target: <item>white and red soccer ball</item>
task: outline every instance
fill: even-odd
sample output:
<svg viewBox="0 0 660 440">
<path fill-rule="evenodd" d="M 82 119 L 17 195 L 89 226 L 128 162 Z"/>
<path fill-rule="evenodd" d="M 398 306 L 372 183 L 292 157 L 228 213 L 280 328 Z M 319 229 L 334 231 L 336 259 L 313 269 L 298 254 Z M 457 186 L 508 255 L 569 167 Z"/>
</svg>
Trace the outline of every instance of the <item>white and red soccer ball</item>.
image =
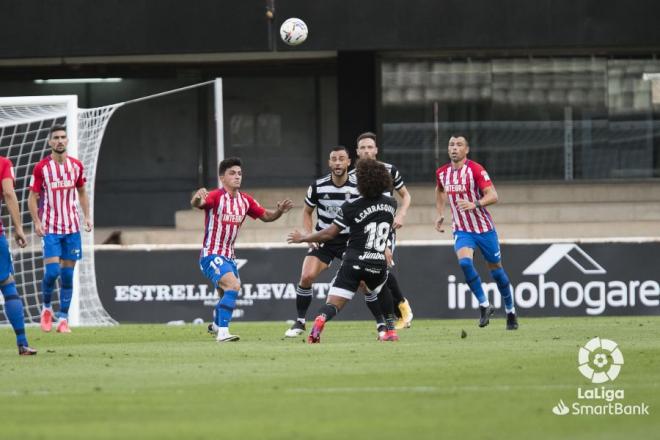
<svg viewBox="0 0 660 440">
<path fill-rule="evenodd" d="M 289 18 L 283 22 L 280 28 L 280 35 L 283 42 L 289 45 L 294 46 L 298 45 L 304 42 L 308 35 L 308 29 L 306 23 L 302 20 L 298 18 Z"/>
</svg>

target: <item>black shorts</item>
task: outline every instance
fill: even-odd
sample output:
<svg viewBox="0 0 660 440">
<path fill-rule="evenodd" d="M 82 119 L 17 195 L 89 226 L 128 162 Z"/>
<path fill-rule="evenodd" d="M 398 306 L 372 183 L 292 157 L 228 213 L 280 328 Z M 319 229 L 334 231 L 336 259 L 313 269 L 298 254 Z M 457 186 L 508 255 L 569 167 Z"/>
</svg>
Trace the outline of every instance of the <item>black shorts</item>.
<svg viewBox="0 0 660 440">
<path fill-rule="evenodd" d="M 388 269 L 384 266 L 379 266 L 367 265 L 361 262 L 351 261 L 343 261 L 333 281 L 332 286 L 328 294 L 342 297 L 350 300 L 357 291 L 362 281 L 367 285 L 368 293 L 379 293 L 386 281 L 388 276 Z"/>
<path fill-rule="evenodd" d="M 344 253 L 347 245 L 347 241 L 329 241 L 331 242 L 321 243 L 319 247 L 315 249 L 310 248 L 307 255 L 316 257 L 324 263 L 330 265 L 333 259 L 341 260 Z"/>
</svg>

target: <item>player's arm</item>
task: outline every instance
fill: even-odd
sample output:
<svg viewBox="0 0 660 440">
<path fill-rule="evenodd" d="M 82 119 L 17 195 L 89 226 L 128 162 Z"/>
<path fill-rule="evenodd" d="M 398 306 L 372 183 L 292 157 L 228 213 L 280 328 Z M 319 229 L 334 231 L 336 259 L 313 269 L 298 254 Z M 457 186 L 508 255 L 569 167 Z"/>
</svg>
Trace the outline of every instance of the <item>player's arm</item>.
<svg viewBox="0 0 660 440">
<path fill-rule="evenodd" d="M 305 204 L 303 210 L 302 217 L 302 222 L 303 232 L 306 234 L 311 234 L 313 230 L 313 219 L 312 215 L 315 208 Z M 312 248 L 318 248 L 318 243 L 314 242 L 308 245 Z"/>
<path fill-rule="evenodd" d="M 27 244 L 26 238 L 23 229 L 18 201 L 15 193 L 13 179 L 11 178 L 4 178 L 2 181 L 2 191 L 3 197 L 7 206 L 14 229 L 14 237 L 17 244 L 23 249 Z"/>
<path fill-rule="evenodd" d="M 498 195 L 494 186 L 490 185 L 482 190 L 484 196 L 478 201 L 479 205 L 483 207 L 495 204 L 498 202 Z"/>
<path fill-rule="evenodd" d="M 475 184 L 479 189 L 483 195 L 481 198 L 473 202 L 465 200 L 458 200 L 457 203 L 459 211 L 468 211 L 473 210 L 497 203 L 498 199 L 498 195 L 488 174 L 484 168 L 479 165 L 472 164 L 471 168 L 474 176 L 474 180 Z"/>
<path fill-rule="evenodd" d="M 263 214 L 258 218 L 264 222 L 272 222 L 280 218 L 283 214 L 287 212 L 293 207 L 293 202 L 289 199 L 278 202 L 275 210 L 265 209 Z"/>
<path fill-rule="evenodd" d="M 93 223 L 90 216 L 89 201 L 88 195 L 84 185 L 77 188 L 79 199 L 80 204 L 83 212 L 85 225 L 85 231 L 90 232 L 93 227 Z"/>
<path fill-rule="evenodd" d="M 190 203 L 192 208 L 202 209 L 204 205 L 209 194 L 208 190 L 205 188 L 201 188 L 193 193 Z"/>
<path fill-rule="evenodd" d="M 40 197 L 40 192 L 43 187 L 44 179 L 41 164 L 37 164 L 34 168 L 30 183 L 29 189 L 30 189 L 28 197 L 28 208 L 33 222 L 35 233 L 40 237 L 44 237 L 44 232 L 39 213 L 38 205 Z"/>
<path fill-rule="evenodd" d="M 302 219 L 302 223 L 303 231 L 308 234 L 312 233 L 313 227 L 313 219 L 312 215 L 315 208 L 305 205 L 303 209 Z"/>
<path fill-rule="evenodd" d="M 467 211 L 495 204 L 498 200 L 498 196 L 493 184 L 482 189 L 483 197 L 475 202 L 471 202 L 466 200 L 458 200 L 457 202 L 458 206 L 461 211 Z"/>
<path fill-rule="evenodd" d="M 341 231 L 341 229 L 334 223 L 322 230 L 311 234 L 304 234 L 296 230 L 292 232 L 288 235 L 287 241 L 288 243 L 317 242 L 325 242 L 330 240 L 338 236 Z"/>
<path fill-rule="evenodd" d="M 384 254 L 386 261 L 387 266 L 390 268 L 394 267 L 393 254 L 392 247 L 395 237 L 395 232 L 394 223 L 396 219 L 396 215 L 393 220 L 392 227 L 389 232 L 386 244 L 387 244 L 385 249 Z M 395 198 L 393 201 L 394 203 L 395 210 L 399 209 L 398 208 L 398 203 Z"/>
<path fill-rule="evenodd" d="M 407 213 L 409 207 L 411 203 L 411 196 L 405 185 L 396 190 L 398 194 L 401 198 L 401 203 L 393 222 L 393 228 L 397 229 L 403 226 L 405 217 Z"/>
<path fill-rule="evenodd" d="M 44 236 L 43 226 L 39 217 L 38 204 L 40 197 L 39 193 L 32 190 L 30 190 L 28 198 L 28 208 L 34 225 L 35 233 L 40 237 Z"/>
<path fill-rule="evenodd" d="M 444 212 L 447 201 L 447 195 L 442 186 L 436 185 L 435 189 L 436 209 L 437 213 L 437 217 L 435 223 L 435 229 L 439 232 L 444 232 L 443 224 L 444 220 Z"/>
</svg>

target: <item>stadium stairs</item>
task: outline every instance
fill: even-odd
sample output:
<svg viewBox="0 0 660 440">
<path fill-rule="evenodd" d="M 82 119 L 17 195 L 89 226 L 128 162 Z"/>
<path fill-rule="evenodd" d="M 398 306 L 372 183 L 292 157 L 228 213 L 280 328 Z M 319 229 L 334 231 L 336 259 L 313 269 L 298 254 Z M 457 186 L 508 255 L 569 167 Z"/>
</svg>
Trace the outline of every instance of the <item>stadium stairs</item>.
<svg viewBox="0 0 660 440">
<path fill-rule="evenodd" d="M 517 183 L 497 185 L 500 202 L 489 209 L 495 220 L 500 239 L 604 238 L 609 237 L 660 237 L 660 181 L 648 181 L 588 183 Z M 176 228 L 98 228 L 95 240 L 98 244 L 107 241 L 110 233 L 115 232 L 114 241 L 120 244 L 200 244 L 203 236 L 203 213 L 195 210 L 183 210 L 175 213 Z M 303 198 L 306 188 L 248 189 L 265 207 L 273 208 L 277 201 L 289 197 L 293 199 L 296 206 L 283 218 L 274 223 L 247 220 L 243 226 L 239 238 L 240 243 L 278 242 L 284 243 L 288 232 L 301 226 Z M 433 187 L 429 185 L 408 185 L 414 201 L 407 215 L 405 225 L 398 234 L 398 240 L 427 240 L 450 239 L 450 213 L 446 211 L 447 231 L 443 234 L 436 233 L 433 227 L 435 218 L 434 195 Z"/>
</svg>

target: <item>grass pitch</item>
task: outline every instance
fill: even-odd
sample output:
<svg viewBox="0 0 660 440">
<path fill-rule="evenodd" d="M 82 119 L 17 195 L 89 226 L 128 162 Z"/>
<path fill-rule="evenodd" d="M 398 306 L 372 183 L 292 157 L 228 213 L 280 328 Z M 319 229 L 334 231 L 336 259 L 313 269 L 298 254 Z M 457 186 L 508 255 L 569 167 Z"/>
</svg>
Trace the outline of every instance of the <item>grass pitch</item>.
<svg viewBox="0 0 660 440">
<path fill-rule="evenodd" d="M 656 438 L 660 429 L 660 317 L 620 317 L 616 318 L 522 318 L 519 332 L 505 332 L 503 319 L 495 319 L 487 329 L 476 328 L 476 320 L 415 321 L 413 328 L 401 331 L 400 343 L 377 343 L 371 322 L 329 322 L 319 345 L 307 345 L 302 338 L 283 340 L 284 323 L 235 323 L 231 328 L 243 338 L 239 343 L 216 344 L 203 326 L 123 325 L 113 328 L 78 328 L 71 335 L 43 334 L 36 327 L 28 330 L 29 341 L 40 351 L 36 357 L 17 357 L 12 332 L 9 328 L 0 329 L 0 440 L 9 439 L 349 439 L 428 439 L 451 438 L 499 439 L 559 438 L 586 439 Z M 577 348 L 596 336 L 617 341 L 626 360 L 618 379 L 605 387 L 625 390 L 624 404 L 645 403 L 650 406 L 650 416 L 556 416 L 550 410 L 561 399 L 568 405 L 577 400 L 577 387 L 594 388 L 577 370 Z M 605 404 L 603 400 L 582 403 Z"/>
</svg>

